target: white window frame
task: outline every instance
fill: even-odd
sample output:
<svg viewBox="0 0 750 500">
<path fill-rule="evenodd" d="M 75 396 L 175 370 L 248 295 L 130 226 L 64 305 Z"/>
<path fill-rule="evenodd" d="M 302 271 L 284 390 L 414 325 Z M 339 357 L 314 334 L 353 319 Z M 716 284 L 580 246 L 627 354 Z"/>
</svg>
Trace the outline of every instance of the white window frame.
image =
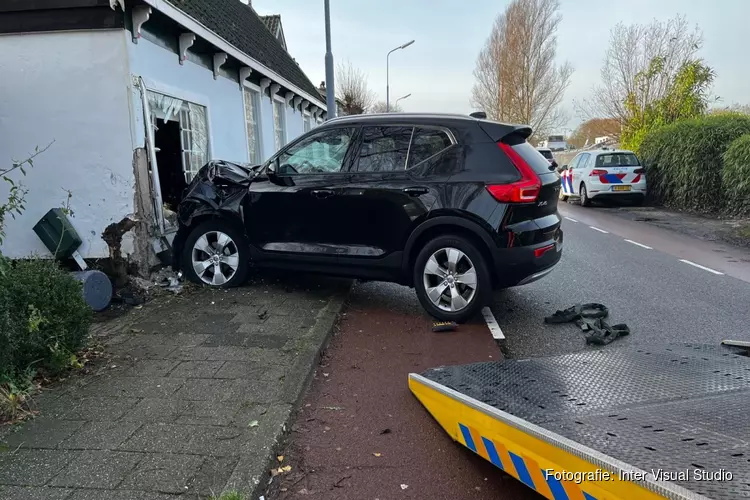
<svg viewBox="0 0 750 500">
<path fill-rule="evenodd" d="M 261 162 L 264 157 L 263 136 L 263 123 L 262 100 L 262 95 L 260 87 L 249 82 L 245 81 L 243 84 L 243 92 L 242 96 L 243 100 L 243 113 L 245 133 L 246 143 L 248 154 L 248 159 L 250 163 L 255 163 L 254 159 L 250 158 L 250 147 L 248 139 L 247 121 L 245 101 L 245 92 L 248 90 L 255 93 L 254 97 L 254 110 L 257 116 L 256 129 L 258 130 L 255 131 L 257 144 L 258 162 Z"/>
<path fill-rule="evenodd" d="M 288 142 L 286 111 L 286 103 L 284 99 L 278 95 L 274 95 L 272 103 L 273 124 L 274 130 L 274 142 L 277 151 L 284 147 Z M 277 144 L 276 118 L 277 108 L 276 104 L 277 102 L 281 104 L 282 112 L 280 118 L 280 123 L 282 136 L 282 144 Z"/>
<path fill-rule="evenodd" d="M 306 133 L 310 131 L 314 128 L 313 126 L 313 122 L 311 113 L 307 111 L 303 111 L 303 133 Z"/>
<path fill-rule="evenodd" d="M 152 80 L 145 77 L 141 77 L 146 87 L 146 90 L 162 94 L 174 98 L 200 105 L 206 108 L 206 115 L 208 142 L 208 149 L 209 161 L 214 158 L 213 144 L 214 145 L 212 130 L 212 115 L 208 97 L 204 95 L 191 92 Z"/>
</svg>

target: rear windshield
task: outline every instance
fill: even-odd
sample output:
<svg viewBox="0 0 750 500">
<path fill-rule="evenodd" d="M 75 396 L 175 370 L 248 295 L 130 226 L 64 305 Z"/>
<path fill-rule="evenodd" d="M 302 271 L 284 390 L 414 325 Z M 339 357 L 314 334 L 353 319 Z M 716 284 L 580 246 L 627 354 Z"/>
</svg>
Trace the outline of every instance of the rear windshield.
<svg viewBox="0 0 750 500">
<path fill-rule="evenodd" d="M 524 142 L 511 147 L 528 163 L 537 174 L 545 174 L 550 172 L 550 165 L 546 158 L 534 147 L 527 142 Z"/>
<path fill-rule="evenodd" d="M 599 154 L 596 159 L 595 167 L 607 167 L 630 166 L 640 166 L 639 161 L 633 153 L 613 153 L 609 154 Z"/>
<path fill-rule="evenodd" d="M 538 150 L 544 157 L 551 160 L 553 157 L 552 152 L 548 150 Z"/>
</svg>

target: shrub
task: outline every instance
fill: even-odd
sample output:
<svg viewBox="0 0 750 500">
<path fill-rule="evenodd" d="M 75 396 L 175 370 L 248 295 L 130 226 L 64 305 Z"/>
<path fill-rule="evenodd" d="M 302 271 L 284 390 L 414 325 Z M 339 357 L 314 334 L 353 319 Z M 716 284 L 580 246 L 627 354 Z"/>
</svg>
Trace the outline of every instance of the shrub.
<svg viewBox="0 0 750 500">
<path fill-rule="evenodd" d="M 733 141 L 724 155 L 724 164 L 722 172 L 723 182 L 723 186 L 727 201 L 728 211 L 735 215 L 746 215 L 750 214 L 750 134 L 745 134 Z"/>
<path fill-rule="evenodd" d="M 641 159 L 647 169 L 649 188 L 649 195 L 652 201 L 666 204 L 675 208 L 707 212 L 714 212 L 723 210 L 734 211 L 733 201 L 725 200 L 724 184 L 722 180 L 723 157 L 731 142 L 742 135 L 750 133 L 750 117 L 730 115 L 714 115 L 678 122 L 658 129 L 648 134 L 643 141 L 638 152 Z"/>
<path fill-rule="evenodd" d="M 0 364 L 0 377 L 13 380 L 28 372 L 29 368 L 45 370 L 53 374 L 70 365 L 71 355 L 84 345 L 91 319 L 91 311 L 82 296 L 80 283 L 67 272 L 61 269 L 55 261 L 41 260 L 29 260 L 12 263 L 0 277 Z"/>
</svg>

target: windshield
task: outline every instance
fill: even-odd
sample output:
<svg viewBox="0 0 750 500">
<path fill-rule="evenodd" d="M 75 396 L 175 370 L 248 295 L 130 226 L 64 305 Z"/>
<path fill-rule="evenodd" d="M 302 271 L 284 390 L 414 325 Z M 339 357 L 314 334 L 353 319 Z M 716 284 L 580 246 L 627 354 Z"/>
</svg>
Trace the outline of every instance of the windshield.
<svg viewBox="0 0 750 500">
<path fill-rule="evenodd" d="M 602 154 L 597 157 L 595 167 L 607 167 L 630 166 L 641 166 L 636 156 L 632 153 L 612 153 L 610 154 Z"/>
<path fill-rule="evenodd" d="M 554 136 L 549 136 L 548 139 L 549 142 L 564 142 L 564 136 L 558 135 L 552 135 Z"/>
</svg>

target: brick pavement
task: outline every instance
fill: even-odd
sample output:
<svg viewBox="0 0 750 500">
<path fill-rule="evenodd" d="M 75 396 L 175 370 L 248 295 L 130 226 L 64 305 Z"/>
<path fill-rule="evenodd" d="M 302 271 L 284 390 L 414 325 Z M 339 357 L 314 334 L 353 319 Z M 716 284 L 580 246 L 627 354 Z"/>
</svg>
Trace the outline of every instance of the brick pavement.
<svg viewBox="0 0 750 500">
<path fill-rule="evenodd" d="M 162 297 L 115 320 L 93 326 L 92 333 L 113 357 L 98 366 L 93 375 L 77 376 L 44 391 L 34 399 L 40 414 L 35 420 L 0 431 L 0 498 L 11 500 L 41 499 L 89 500 L 206 498 L 232 488 L 247 493 L 249 498 L 266 485 L 269 467 L 292 413 L 305 389 L 348 290 L 349 282 L 312 277 L 295 280 L 265 277 L 239 289 L 223 290 L 200 289 L 177 296 Z"/>
</svg>

